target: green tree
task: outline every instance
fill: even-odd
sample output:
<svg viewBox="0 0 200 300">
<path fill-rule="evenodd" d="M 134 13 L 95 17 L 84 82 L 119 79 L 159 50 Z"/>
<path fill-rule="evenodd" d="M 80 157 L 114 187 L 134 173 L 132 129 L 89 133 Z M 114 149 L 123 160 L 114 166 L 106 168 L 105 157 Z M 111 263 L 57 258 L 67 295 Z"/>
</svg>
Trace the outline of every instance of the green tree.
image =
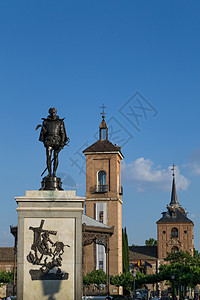
<svg viewBox="0 0 200 300">
<path fill-rule="evenodd" d="M 126 226 L 123 230 L 122 228 L 122 250 L 123 266 L 123 273 L 125 273 L 129 272 L 129 250 L 128 241 L 128 237 L 126 229 Z"/>
<path fill-rule="evenodd" d="M 147 240 L 145 240 L 145 245 L 148 246 L 156 246 L 157 244 L 157 240 L 153 239 L 155 238 L 150 238 Z"/>
<path fill-rule="evenodd" d="M 85 295 L 86 286 L 95 285 L 99 289 L 101 284 L 107 285 L 106 284 L 106 275 L 104 271 L 102 270 L 95 270 L 91 272 L 86 274 L 87 275 L 83 276 L 83 281 L 84 293 Z"/>
<path fill-rule="evenodd" d="M 174 252 L 168 253 L 167 258 L 164 260 L 169 263 L 160 266 L 158 274 L 153 274 L 145 275 L 137 271 L 136 280 L 136 288 L 140 288 L 147 284 L 151 284 L 163 281 L 167 281 L 168 284 L 171 285 L 171 275 L 174 274 L 175 276 L 174 285 L 175 283 L 176 290 L 178 290 L 180 286 L 184 286 L 185 288 L 190 287 L 194 288 L 198 284 L 200 284 L 200 255 L 196 251 L 193 257 L 189 252 L 180 251 L 176 253 Z M 122 282 L 121 285 L 129 289 L 130 289 L 132 283 L 127 281 L 125 278 L 121 278 Z M 180 295 L 183 297 L 186 295 Z"/>
<path fill-rule="evenodd" d="M 122 275 L 111 276 L 110 278 L 110 282 L 111 284 L 116 286 L 117 287 L 122 286 L 125 292 L 126 289 L 129 293 L 133 290 L 133 279 L 132 272 L 127 272 L 125 273 L 120 274 Z M 140 288 L 143 284 L 143 280 L 141 279 L 145 277 L 145 275 L 139 271 L 137 271 L 136 276 L 136 288 Z"/>
<path fill-rule="evenodd" d="M 9 272 L 4 271 L 0 271 L 0 284 L 5 283 L 9 283 L 13 282 L 14 278 L 14 274 L 13 271 Z"/>
<path fill-rule="evenodd" d="M 91 272 L 86 274 L 87 275 L 83 276 L 83 285 L 88 285 L 95 284 L 99 286 L 101 284 L 106 284 L 106 275 L 104 271 L 100 270 L 95 270 Z"/>
</svg>

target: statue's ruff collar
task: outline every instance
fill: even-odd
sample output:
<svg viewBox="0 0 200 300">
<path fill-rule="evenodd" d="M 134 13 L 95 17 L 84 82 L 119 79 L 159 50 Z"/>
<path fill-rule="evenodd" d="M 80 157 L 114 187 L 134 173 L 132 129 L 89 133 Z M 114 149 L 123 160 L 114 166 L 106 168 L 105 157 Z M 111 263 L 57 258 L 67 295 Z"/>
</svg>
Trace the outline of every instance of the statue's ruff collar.
<svg viewBox="0 0 200 300">
<path fill-rule="evenodd" d="M 42 120 L 46 120 L 55 121 L 60 120 L 58 115 L 57 114 L 54 120 L 50 115 L 48 116 L 46 117 L 48 118 L 42 118 Z M 60 119 L 63 120 L 65 119 Z"/>
</svg>

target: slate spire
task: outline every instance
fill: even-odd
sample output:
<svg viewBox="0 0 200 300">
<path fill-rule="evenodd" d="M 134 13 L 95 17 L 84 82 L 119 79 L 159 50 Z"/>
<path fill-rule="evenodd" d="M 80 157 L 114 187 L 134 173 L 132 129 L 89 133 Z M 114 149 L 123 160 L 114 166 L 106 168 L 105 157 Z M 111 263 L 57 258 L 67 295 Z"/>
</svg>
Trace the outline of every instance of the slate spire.
<svg viewBox="0 0 200 300">
<path fill-rule="evenodd" d="M 173 163 L 172 172 L 173 170 L 172 177 L 173 175 L 172 188 L 171 199 L 170 206 L 173 207 L 180 207 L 180 205 L 177 198 L 176 186 L 175 179 L 174 169 L 175 165 Z"/>
<path fill-rule="evenodd" d="M 175 180 L 175 176 L 173 176 L 172 188 L 171 199 L 170 206 L 179 206 L 179 205 L 177 197 L 176 187 Z"/>
</svg>

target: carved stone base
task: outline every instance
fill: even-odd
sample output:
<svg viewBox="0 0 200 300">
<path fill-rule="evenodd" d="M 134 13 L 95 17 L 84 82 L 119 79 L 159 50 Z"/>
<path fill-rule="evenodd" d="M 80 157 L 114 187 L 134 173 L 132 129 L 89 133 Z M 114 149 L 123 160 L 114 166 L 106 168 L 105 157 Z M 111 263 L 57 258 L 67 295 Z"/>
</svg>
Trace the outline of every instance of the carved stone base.
<svg viewBox="0 0 200 300">
<path fill-rule="evenodd" d="M 41 183 L 41 187 L 40 190 L 63 190 L 62 187 L 62 185 L 61 178 L 54 176 L 55 177 L 51 176 L 46 176 L 48 177 L 44 177 Z"/>
<path fill-rule="evenodd" d="M 60 300 L 66 299 L 73 300 L 82 300 L 82 217 L 84 201 L 83 197 L 76 196 L 75 191 L 47 190 L 36 191 L 26 191 L 26 195 L 16 198 L 18 205 L 18 250 L 17 273 L 17 300 L 45 300 L 49 299 Z M 31 248 L 34 243 L 33 250 Z M 35 255 L 38 260 L 35 260 Z"/>
</svg>

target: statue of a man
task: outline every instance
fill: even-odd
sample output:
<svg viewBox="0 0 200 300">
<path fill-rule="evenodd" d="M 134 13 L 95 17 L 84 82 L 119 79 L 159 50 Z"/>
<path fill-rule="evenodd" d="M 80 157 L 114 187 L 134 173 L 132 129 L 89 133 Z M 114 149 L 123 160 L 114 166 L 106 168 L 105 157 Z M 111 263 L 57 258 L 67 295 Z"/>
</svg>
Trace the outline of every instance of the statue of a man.
<svg viewBox="0 0 200 300">
<path fill-rule="evenodd" d="M 56 114 L 57 114 L 57 110 L 53 107 L 49 109 L 49 116 L 46 118 L 42 118 L 43 120 L 43 124 L 36 127 L 37 130 L 40 126 L 41 128 L 42 126 L 40 134 L 39 141 L 43 142 L 46 149 L 47 164 L 48 174 L 49 177 L 52 176 L 51 167 L 51 162 L 52 152 L 54 152 L 53 155 L 54 155 L 53 160 L 54 160 L 53 165 L 53 177 L 55 177 L 56 172 L 58 165 L 58 154 L 62 148 L 66 145 L 68 140 L 69 140 L 67 136 L 64 123 L 64 119 L 60 119 Z"/>
</svg>

